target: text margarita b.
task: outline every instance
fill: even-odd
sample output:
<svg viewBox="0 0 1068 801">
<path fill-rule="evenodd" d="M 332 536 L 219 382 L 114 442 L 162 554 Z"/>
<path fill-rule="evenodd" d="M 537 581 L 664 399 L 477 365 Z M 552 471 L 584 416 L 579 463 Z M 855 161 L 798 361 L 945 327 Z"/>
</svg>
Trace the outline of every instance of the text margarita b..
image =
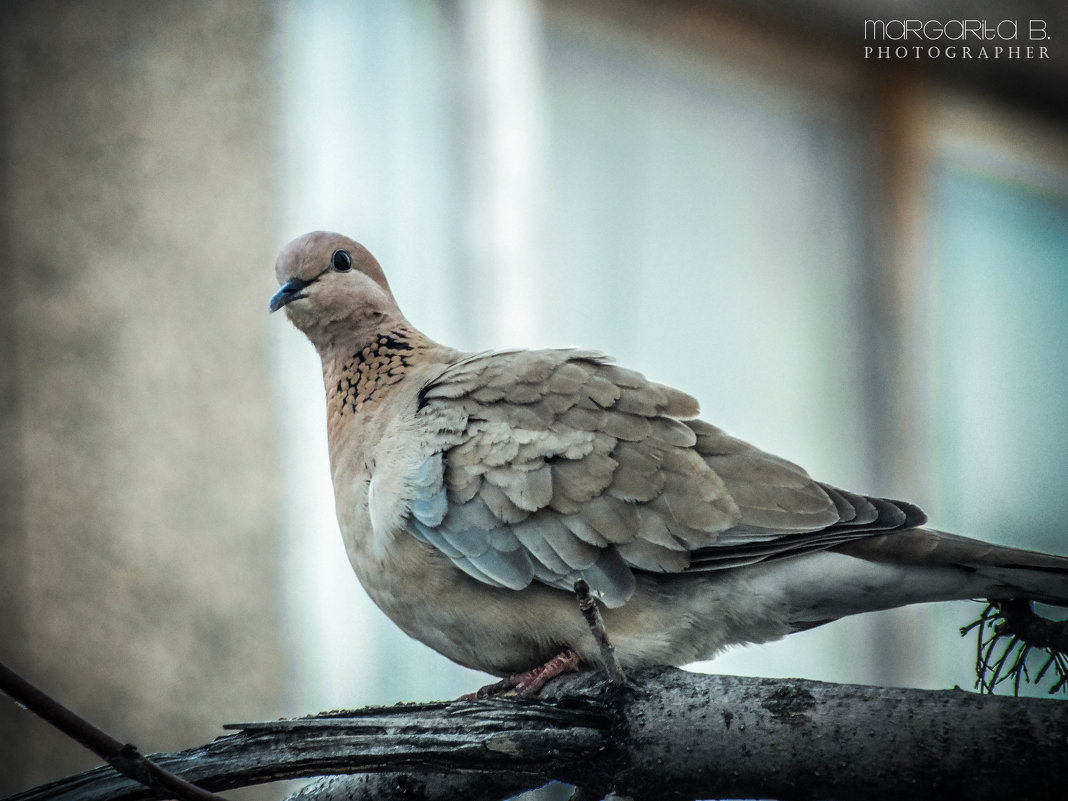
<svg viewBox="0 0 1068 801">
<path fill-rule="evenodd" d="M 968 19 L 946 20 L 892 19 L 890 20 L 864 20 L 864 59 L 947 58 L 954 59 L 1049 59 L 1049 35 L 1046 20 L 1007 20 L 993 21 Z"/>
</svg>

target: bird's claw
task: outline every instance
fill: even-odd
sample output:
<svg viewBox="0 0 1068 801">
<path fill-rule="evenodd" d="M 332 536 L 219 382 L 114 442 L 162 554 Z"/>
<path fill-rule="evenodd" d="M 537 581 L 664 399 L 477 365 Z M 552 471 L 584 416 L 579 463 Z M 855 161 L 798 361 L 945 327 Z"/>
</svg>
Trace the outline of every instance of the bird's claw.
<svg viewBox="0 0 1068 801">
<path fill-rule="evenodd" d="M 461 696 L 459 700 L 481 700 L 493 698 L 527 698 L 536 695 L 548 681 L 564 673 L 577 671 L 579 667 L 579 659 L 576 653 L 568 648 L 555 656 L 544 664 L 522 673 L 512 675 L 485 686 L 475 692 Z"/>
</svg>

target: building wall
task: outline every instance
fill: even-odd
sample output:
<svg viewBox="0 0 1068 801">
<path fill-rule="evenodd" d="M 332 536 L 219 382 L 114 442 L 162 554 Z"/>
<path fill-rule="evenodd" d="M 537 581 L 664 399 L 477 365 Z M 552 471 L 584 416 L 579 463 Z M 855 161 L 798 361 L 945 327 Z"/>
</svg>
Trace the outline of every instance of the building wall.
<svg viewBox="0 0 1068 801">
<path fill-rule="evenodd" d="M 271 86 L 273 43 L 271 4 L 117 0 L 97 2 L 6 2 L 1 16 L 2 177 L 0 181 L 0 405 L 0 659 L 114 736 L 149 751 L 185 748 L 212 739 L 225 721 L 283 714 L 282 608 L 276 586 L 278 543 L 276 464 L 265 332 L 274 250 L 272 215 L 276 168 Z M 4 699 L 0 699 L 0 796 L 98 764 L 98 759 Z"/>
</svg>

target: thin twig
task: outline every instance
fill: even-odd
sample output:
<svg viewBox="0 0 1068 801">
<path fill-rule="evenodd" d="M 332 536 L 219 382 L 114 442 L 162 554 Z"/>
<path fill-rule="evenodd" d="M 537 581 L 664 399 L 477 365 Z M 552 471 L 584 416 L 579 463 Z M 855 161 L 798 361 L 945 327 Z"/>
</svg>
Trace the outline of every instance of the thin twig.
<svg viewBox="0 0 1068 801">
<path fill-rule="evenodd" d="M 612 644 L 609 639 L 602 617 L 586 581 L 580 579 L 573 587 L 578 600 L 579 607 L 598 645 L 603 664 L 610 681 L 614 684 L 620 685 L 626 683 L 626 678 Z"/>
<path fill-rule="evenodd" d="M 1017 635 L 1034 647 L 1053 650 L 1063 653 L 1068 652 L 1068 628 L 1063 621 L 1053 621 L 1044 618 L 1034 612 L 1033 606 L 1030 602 L 1013 600 L 998 603 L 998 610 L 1004 621 L 998 628 L 1000 633 Z"/>
<path fill-rule="evenodd" d="M 963 636 L 977 627 L 976 674 L 976 686 L 980 692 L 992 693 L 999 684 L 1010 680 L 1015 694 L 1019 694 L 1022 683 L 1037 684 L 1053 669 L 1052 687 L 1048 691 L 1053 694 L 1068 688 L 1068 621 L 1049 620 L 1036 614 L 1029 601 L 1010 600 L 990 603 L 983 611 L 979 618 L 960 630 Z M 1027 663 L 1029 657 L 1035 650 L 1046 651 L 1048 657 L 1033 677 Z M 995 657 L 999 644 L 1003 651 Z"/>
<path fill-rule="evenodd" d="M 82 745 L 95 753 L 122 774 L 152 789 L 183 801 L 226 801 L 222 798 L 194 785 L 167 771 L 142 755 L 134 745 L 120 742 L 58 702 L 5 665 L 0 661 L 0 689 L 14 700 Z"/>
</svg>

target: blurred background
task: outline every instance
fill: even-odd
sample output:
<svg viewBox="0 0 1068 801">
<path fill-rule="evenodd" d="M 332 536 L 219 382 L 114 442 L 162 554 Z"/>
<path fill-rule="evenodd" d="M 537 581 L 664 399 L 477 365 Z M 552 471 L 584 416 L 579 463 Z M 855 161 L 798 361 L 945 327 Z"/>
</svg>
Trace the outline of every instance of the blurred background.
<svg viewBox="0 0 1068 801">
<path fill-rule="evenodd" d="M 921 2 L 721 0 L 488 0 L 308 2 L 13 0 L 2 8 L 0 408 L 0 658 L 115 736 L 151 751 L 191 748 L 219 734 L 222 723 L 370 704 L 457 696 L 487 681 L 405 638 L 369 603 L 348 567 L 333 516 L 318 361 L 310 345 L 279 316 L 267 317 L 276 250 L 291 238 L 316 227 L 348 232 L 377 254 L 408 317 L 431 337 L 464 349 L 584 344 L 700 398 L 706 419 L 845 488 L 916 500 L 939 528 L 1010 544 L 1068 553 L 1068 110 L 1068 12 L 1062 3 L 977 1 L 940 4 L 939 18 L 1046 20 L 1049 59 L 864 59 L 864 19 L 931 18 Z M 770 645 L 733 650 L 698 670 L 935 688 L 973 685 L 974 642 L 957 634 L 982 608 L 963 602 L 853 618 Z M 99 761 L 11 703 L 0 703 L 0 795 L 96 765 Z M 244 797 L 276 798 L 271 787 Z"/>
</svg>

